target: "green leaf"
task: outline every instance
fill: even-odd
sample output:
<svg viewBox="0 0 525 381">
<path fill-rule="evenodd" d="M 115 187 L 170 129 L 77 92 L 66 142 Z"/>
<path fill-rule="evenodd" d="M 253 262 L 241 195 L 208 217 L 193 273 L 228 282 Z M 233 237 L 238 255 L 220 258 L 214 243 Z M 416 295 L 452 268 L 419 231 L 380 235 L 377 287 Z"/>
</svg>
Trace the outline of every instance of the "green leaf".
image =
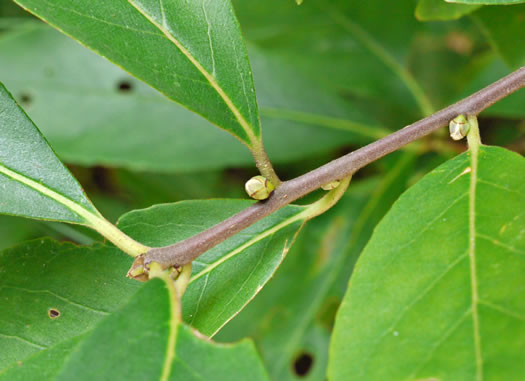
<svg viewBox="0 0 525 381">
<path fill-rule="evenodd" d="M 399 113 L 410 115 L 410 120 L 416 115 L 429 114 L 433 108 L 430 101 L 408 66 L 410 52 L 415 40 L 427 27 L 414 18 L 414 0 L 396 1 L 396 7 L 385 7 L 383 0 L 372 0 L 364 2 L 339 0 L 327 2 L 322 0 L 309 1 L 298 7 L 291 1 L 270 0 L 263 2 L 235 1 L 235 7 L 248 40 L 254 41 L 260 46 L 274 51 L 295 66 L 297 70 L 351 98 L 357 97 L 366 101 L 374 101 L 376 113 L 378 104 L 386 108 L 400 120 Z M 393 29 L 389 22 L 377 22 L 377 20 L 395 20 L 397 27 Z M 388 123 L 392 123 L 392 119 L 387 117 Z M 388 100 L 383 96 L 389 93 Z"/>
<path fill-rule="evenodd" d="M 464 89 L 456 96 L 456 100 L 463 98 L 489 85 L 495 81 L 511 73 L 511 71 L 505 63 L 494 54 L 490 54 L 473 61 L 468 71 L 468 82 L 464 85 Z M 525 91 L 517 91 L 491 106 L 483 112 L 483 116 L 489 116 L 513 119 L 519 119 L 525 117 L 525 109 L 523 106 L 525 103 Z"/>
<path fill-rule="evenodd" d="M 267 369 L 274 380 L 296 380 L 295 363 L 301 355 L 312 356 L 312 366 L 303 377 L 310 380 L 324 380 L 328 358 L 328 347 L 335 311 L 343 297 L 347 282 L 356 259 L 372 233 L 374 227 L 405 187 L 408 175 L 415 161 L 412 154 L 402 154 L 392 160 L 393 164 L 385 177 L 351 183 L 349 190 L 333 209 L 307 223 L 275 276 L 246 308 L 217 334 L 215 339 L 219 341 L 232 341 L 247 336 L 253 337 L 264 358 Z"/>
<path fill-rule="evenodd" d="M 420 0 L 416 9 L 416 17 L 420 20 L 424 21 L 447 20 L 455 20 L 474 11 L 483 5 L 455 4 L 441 0 Z"/>
<path fill-rule="evenodd" d="M 522 212 L 525 208 L 524 158 L 501 148 L 482 146 L 477 155 L 471 151 L 454 158 L 427 175 L 400 198 L 378 226 L 358 262 L 343 304 L 338 312 L 331 349 L 330 379 L 402 380 L 437 379 L 479 380 L 522 379 L 525 369 L 523 361 L 525 326 L 524 282 L 525 220 Z"/>
<path fill-rule="evenodd" d="M 148 0 L 129 0 L 80 2 L 69 0 L 61 0 L 51 3 L 44 0 L 19 0 L 15 2 L 144 81 L 170 98 L 203 116 L 215 124 L 231 133 L 249 146 L 260 143 L 260 133 L 259 118 L 250 66 L 238 23 L 228 0 L 219 0 L 200 2 L 189 2 L 182 0 L 163 2 Z"/>
<path fill-rule="evenodd" d="M 0 84 L 0 191 L 0 213 L 36 218 L 83 224 L 89 224 L 95 219 L 101 218 L 98 212 L 88 199 L 78 183 L 55 155 L 45 139 L 24 112 L 16 103 L 4 86 Z"/>
<path fill-rule="evenodd" d="M 521 48 L 521 44 L 525 39 L 525 4 L 508 7 L 485 7 L 475 13 L 476 19 L 480 22 L 484 29 L 488 34 L 490 43 L 503 59 L 510 67 L 515 69 L 525 64 L 525 51 Z"/>
<path fill-rule="evenodd" d="M 306 207 L 288 206 L 276 212 L 212 249 L 193 262 L 193 274 L 183 299 L 183 312 L 184 320 L 207 336 L 212 336 L 239 312 L 262 288 L 280 265 L 291 245 L 297 232 L 303 221 L 301 214 Z M 158 247 L 174 243 L 194 235 L 212 226 L 251 205 L 252 201 L 230 200 L 187 201 L 156 206 L 147 209 L 130 212 L 122 217 L 119 222 L 119 228 L 147 244 Z"/>
<path fill-rule="evenodd" d="M 172 319 L 169 297 L 163 282 L 155 280 L 143 285 L 123 278 L 130 261 L 115 249 L 101 246 L 89 248 L 43 240 L 35 241 L 0 254 L 0 267 L 2 274 L 0 297 L 3 306 L 0 317 L 3 327 L 0 336 L 0 380 L 66 380 L 121 379 L 140 380 L 158 378 L 164 369 L 170 330 L 177 330 L 170 380 L 212 379 L 217 380 L 243 379 L 268 380 L 252 344 L 246 341 L 233 345 L 215 345 L 206 339 L 198 338 L 189 327 L 179 324 Z M 61 314 L 52 320 L 47 314 L 51 308 Z"/>
<path fill-rule="evenodd" d="M 73 177 L 56 156 L 41 133 L 18 105 L 0 82 L 0 143 L 0 214 L 5 214 L 86 225 L 100 233 L 128 254 L 136 256 L 145 252 L 148 248 L 126 236 L 105 219 L 87 198 L 77 181 Z"/>
<path fill-rule="evenodd" d="M 253 159 L 247 150 L 228 134 L 212 126 L 205 120 L 167 99 L 113 65 L 45 25 L 30 23 L 23 33 L 17 30 L 0 38 L 0 78 L 6 78 L 6 84 L 18 98 L 64 161 L 85 165 L 101 164 L 143 170 L 186 172 L 236 166 L 252 166 Z M 265 133 L 265 145 L 274 163 L 282 163 L 309 157 L 346 144 L 362 144 L 385 135 L 385 130 L 378 127 L 374 116 L 364 114 L 354 105 L 350 107 L 335 95 L 300 75 L 287 63 L 252 45 L 250 53 Z"/>
<path fill-rule="evenodd" d="M 117 249 L 109 246 L 77 247 L 69 243 L 58 243 L 49 239 L 42 239 L 27 243 L 0 253 L 0 300 L 2 305 L 0 315 L 0 375 L 11 379 L 3 374 L 9 368 L 18 369 L 20 364 L 44 351 L 54 350 L 61 351 L 68 346 L 67 341 L 81 336 L 92 329 L 105 317 L 115 311 L 135 293 L 139 284 L 123 277 L 132 261 Z M 55 309 L 60 315 L 54 319 L 49 318 L 49 309 Z"/>
<path fill-rule="evenodd" d="M 248 380 L 268 380 L 253 344 L 247 340 L 235 345 L 217 345 L 202 337 L 197 337 L 191 328 L 177 322 L 170 311 L 173 307 L 163 281 L 154 280 L 147 283 L 124 307 L 101 323 L 76 349 L 57 379 L 64 380 L 122 379 L 133 380 L 158 379 L 163 380 Z M 172 361 L 166 364 L 167 356 L 172 356 Z M 177 330 L 174 336 L 169 335 L 171 330 Z M 172 354 L 169 347 L 172 343 L 174 347 Z"/>
</svg>

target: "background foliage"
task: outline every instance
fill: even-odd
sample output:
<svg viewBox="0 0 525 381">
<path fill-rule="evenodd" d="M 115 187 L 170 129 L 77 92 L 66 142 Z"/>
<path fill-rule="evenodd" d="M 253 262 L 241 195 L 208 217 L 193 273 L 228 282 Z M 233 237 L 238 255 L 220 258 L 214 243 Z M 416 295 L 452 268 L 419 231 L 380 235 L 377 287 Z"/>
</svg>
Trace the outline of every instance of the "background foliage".
<svg viewBox="0 0 525 381">
<path fill-rule="evenodd" d="M 469 176 L 460 176 L 470 160 L 463 143 L 453 144 L 445 133 L 437 134 L 377 162 L 357 173 L 345 197 L 330 211 L 304 225 L 299 216 L 305 206 L 289 206 L 205 254 L 194 265 L 194 277 L 183 300 L 184 323 L 170 317 L 170 302 L 160 280 L 143 285 L 123 277 L 132 260 L 86 227 L 0 215 L 0 380 L 63 379 L 82 373 L 87 379 L 160 377 L 170 328 L 179 332 L 171 379 L 220 379 L 325 380 L 364 379 L 415 379 L 472 380 L 525 379 L 523 365 L 523 282 L 520 278 L 525 241 L 523 158 L 525 147 L 525 94 L 522 90 L 491 107 L 480 115 L 482 142 L 507 148 L 483 148 L 479 157 L 479 232 L 480 301 L 472 301 L 471 274 L 465 253 L 469 230 L 467 197 L 446 208 L 470 189 Z M 0 0 L 0 80 L 23 108 L 85 190 L 98 211 L 132 237 L 147 245 L 163 245 L 187 238 L 251 204 L 243 193 L 243 182 L 256 173 L 249 150 L 259 138 L 259 119 L 265 146 L 281 178 L 292 178 L 402 127 L 477 90 L 525 64 L 525 4 L 488 7 L 471 0 L 450 4 L 440 0 L 365 1 L 307 0 L 299 7 L 293 0 L 233 1 L 234 15 L 227 1 L 211 1 L 198 20 L 190 20 L 167 8 L 166 25 L 152 1 L 79 2 L 62 0 L 53 5 L 41 0 L 17 1 L 119 66 L 108 61 L 5 0 Z M 202 82 L 203 73 L 175 48 L 164 31 L 188 44 L 205 70 L 214 74 L 248 124 L 253 140 L 215 89 Z M 472 335 L 473 305 L 479 306 L 481 353 L 475 354 Z M 0 156 L 27 166 L 18 170 L 41 172 L 28 164 L 22 151 L 8 154 L 4 144 Z M 106 23 L 114 13 L 141 33 Z M 232 45 L 210 57 L 209 43 Z M 0 187 L 2 213 L 21 214 L 5 209 L 7 193 Z M 100 349 L 118 347 L 122 353 L 110 358 Z M 236 344 L 219 345 L 205 340 L 188 325 L 219 342 Z M 1 122 L 0 142 L 7 141 L 5 120 Z M 299 202 L 304 205 L 322 195 L 320 191 Z M 173 81 L 179 81 L 182 92 L 171 92 Z M 154 19 L 155 24 L 144 22 L 140 10 Z M 347 294 L 348 282 L 359 257 L 358 266 Z M 417 227 L 424 225 L 428 234 L 419 234 Z M 61 314 L 51 319 L 51 309 Z"/>
</svg>

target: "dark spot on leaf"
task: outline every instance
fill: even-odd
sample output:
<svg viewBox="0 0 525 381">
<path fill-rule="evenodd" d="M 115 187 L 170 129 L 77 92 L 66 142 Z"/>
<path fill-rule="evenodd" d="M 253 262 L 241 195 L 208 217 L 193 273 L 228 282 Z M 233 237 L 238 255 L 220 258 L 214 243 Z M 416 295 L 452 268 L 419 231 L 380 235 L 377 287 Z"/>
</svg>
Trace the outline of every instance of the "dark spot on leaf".
<svg viewBox="0 0 525 381">
<path fill-rule="evenodd" d="M 58 318 L 60 316 L 60 312 L 59 310 L 55 308 L 52 308 L 48 310 L 48 314 L 49 318 L 54 319 Z"/>
<path fill-rule="evenodd" d="M 32 101 L 32 97 L 27 93 L 22 93 L 19 98 L 22 106 L 27 107 L 31 105 Z"/>
<path fill-rule="evenodd" d="M 293 365 L 294 373 L 300 377 L 305 377 L 310 371 L 313 364 L 313 357 L 311 354 L 303 352 L 298 355 L 294 361 Z"/>
<path fill-rule="evenodd" d="M 127 80 L 123 80 L 119 82 L 118 81 L 117 87 L 118 91 L 122 93 L 127 93 L 132 91 L 133 90 L 133 86 L 131 82 Z"/>
</svg>

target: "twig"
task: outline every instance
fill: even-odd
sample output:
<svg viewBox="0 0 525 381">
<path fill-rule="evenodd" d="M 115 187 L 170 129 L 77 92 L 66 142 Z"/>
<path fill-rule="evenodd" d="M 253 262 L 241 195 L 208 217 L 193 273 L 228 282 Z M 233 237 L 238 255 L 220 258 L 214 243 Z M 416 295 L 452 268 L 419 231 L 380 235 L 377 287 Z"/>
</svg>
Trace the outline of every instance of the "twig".
<svg viewBox="0 0 525 381">
<path fill-rule="evenodd" d="M 208 250 L 268 215 L 330 182 L 348 177 L 364 166 L 446 125 L 459 114 L 476 115 L 496 102 L 521 88 L 525 86 L 525 66 L 472 95 L 432 115 L 410 125 L 368 145 L 330 162 L 314 170 L 292 180 L 283 182 L 268 200 L 256 203 L 235 215 L 192 237 L 169 246 L 158 248 L 154 248 L 136 259 L 132 268 L 156 262 L 165 268 L 184 265 L 192 261 Z"/>
</svg>

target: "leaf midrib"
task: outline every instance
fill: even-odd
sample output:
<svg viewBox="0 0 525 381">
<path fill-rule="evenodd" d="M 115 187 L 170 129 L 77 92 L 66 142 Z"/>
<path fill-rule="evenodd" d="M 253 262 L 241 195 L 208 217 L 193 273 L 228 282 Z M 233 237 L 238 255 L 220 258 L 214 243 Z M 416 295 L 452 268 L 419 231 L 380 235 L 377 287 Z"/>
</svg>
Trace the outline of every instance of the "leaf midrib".
<svg viewBox="0 0 525 381">
<path fill-rule="evenodd" d="M 158 24 L 142 7 L 133 0 L 128 0 L 128 3 L 133 7 L 145 18 L 153 25 L 164 34 L 164 36 L 178 48 L 181 52 L 191 63 L 205 78 L 225 103 L 247 135 L 251 146 L 256 145 L 259 140 L 253 132 L 253 128 L 246 120 L 239 110 L 235 105 L 228 95 L 215 79 L 186 48 L 184 45 L 163 26 Z"/>
<path fill-rule="evenodd" d="M 12 179 L 17 182 L 22 184 L 59 203 L 80 217 L 85 220 L 85 224 L 92 224 L 97 222 L 101 217 L 90 211 L 83 206 L 65 196 L 34 180 L 18 173 L 1 164 L 0 165 L 0 173 Z"/>
<path fill-rule="evenodd" d="M 478 306 L 479 301 L 478 290 L 478 285 L 476 269 L 476 223 L 475 219 L 476 209 L 476 190 L 478 171 L 478 164 L 479 146 L 471 143 L 469 138 L 471 158 L 471 166 L 472 168 L 469 189 L 469 257 L 470 267 L 471 289 L 472 317 L 473 323 L 473 342 L 475 354 L 476 366 L 476 380 L 479 381 L 483 380 L 483 365 L 481 349 L 481 343 L 480 328 Z"/>
<path fill-rule="evenodd" d="M 302 219 L 306 219 L 308 212 L 308 208 L 304 208 L 295 215 L 286 219 L 280 223 L 258 234 L 254 237 L 240 246 L 232 250 L 218 260 L 209 265 L 204 269 L 190 278 L 189 285 L 203 276 L 211 272 L 216 268 L 234 257 L 249 247 L 253 245 L 267 237 L 275 233 L 285 227 L 293 223 Z"/>
</svg>

